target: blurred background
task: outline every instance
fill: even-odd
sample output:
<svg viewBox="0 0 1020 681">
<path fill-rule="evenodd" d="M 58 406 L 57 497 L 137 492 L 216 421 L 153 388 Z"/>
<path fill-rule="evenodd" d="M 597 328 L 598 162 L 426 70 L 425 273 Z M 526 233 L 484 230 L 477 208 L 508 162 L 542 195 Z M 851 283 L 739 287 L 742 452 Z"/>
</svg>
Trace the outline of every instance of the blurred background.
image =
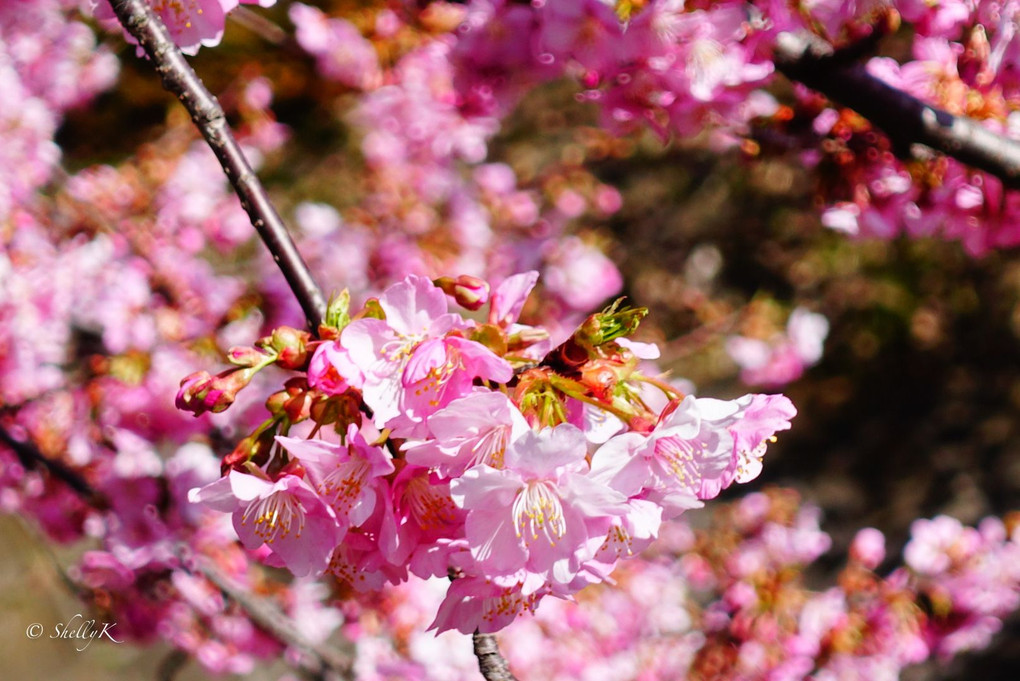
<svg viewBox="0 0 1020 681">
<path fill-rule="evenodd" d="M 800 305 L 827 317 L 830 327 L 821 361 L 783 390 L 800 410 L 792 429 L 770 448 L 763 475 L 751 485 L 728 489 L 724 501 L 770 484 L 791 487 L 824 510 L 823 528 L 833 536 L 834 546 L 813 577 L 821 585 L 842 562 L 855 531 L 869 525 L 887 534 L 891 568 L 914 519 L 947 513 L 970 525 L 990 514 L 1003 516 L 1020 508 L 1020 259 L 1007 250 L 975 260 L 956 244 L 934 241 L 856 242 L 820 226 L 815 179 L 795 152 L 773 149 L 765 156 L 740 147 L 719 151 L 706 139 L 664 142 L 650 135 L 615 140 L 596 127 L 595 110 L 575 100 L 573 87 L 554 83 L 530 92 L 490 146 L 489 160 L 508 163 L 523 185 L 545 193 L 581 174 L 619 189 L 623 207 L 610 217 L 583 216 L 569 225 L 570 232 L 604 249 L 623 274 L 625 296 L 651 309 L 639 336 L 663 346 L 663 368 L 694 383 L 699 394 L 728 397 L 749 391 L 724 343 L 732 335 L 767 338 L 783 329 L 791 310 Z M 272 113 L 291 130 L 291 140 L 260 171 L 286 218 L 300 201 L 322 201 L 344 211 L 363 199 L 356 141 L 339 112 L 351 104 L 350 96 L 318 79 L 308 58 L 293 49 L 265 50 L 266 33 L 229 21 L 224 45 L 202 52 L 192 61 L 213 92 L 231 93 L 242 80 L 264 75 L 276 86 Z M 3 678 L 94 679 L 205 678 L 193 661 L 179 670 L 166 647 L 147 649 L 98 641 L 79 654 L 69 642 L 46 640 L 51 627 L 83 610 L 59 568 L 85 547 L 54 548 L 18 518 L 2 517 L 0 527 L 6 548 L 0 553 L 0 656 Z M 98 163 L 117 163 L 176 127 L 190 135 L 183 113 L 164 93 L 146 64 L 128 57 L 133 48 L 123 48 L 121 81 L 88 109 L 71 112 L 58 136 L 68 173 Z M 991 649 L 944 666 L 930 665 L 909 672 L 909 679 L 1016 679 L 1020 673 L 1020 627 L 1014 617 Z M 28 641 L 24 629 L 33 621 L 46 625 L 47 636 Z M 259 671 L 259 678 L 279 678 L 282 667 Z M 270 21 L 286 22 L 283 8 L 267 12 Z M 357 23 L 356 2 L 347 14 Z"/>
</svg>

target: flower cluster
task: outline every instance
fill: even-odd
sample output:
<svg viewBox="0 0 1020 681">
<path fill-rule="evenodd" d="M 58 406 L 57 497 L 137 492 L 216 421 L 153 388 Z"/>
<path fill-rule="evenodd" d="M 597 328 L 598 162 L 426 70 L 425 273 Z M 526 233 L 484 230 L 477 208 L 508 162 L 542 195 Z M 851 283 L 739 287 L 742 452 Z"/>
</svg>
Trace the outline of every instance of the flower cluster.
<svg viewBox="0 0 1020 681">
<path fill-rule="evenodd" d="M 38 2 L 6 2 L 0 5 L 0 89 L 6 102 L 18 102 L 17 106 L 6 106 L 0 113 L 0 221 L 7 221 L 14 208 L 31 202 L 35 191 L 50 179 L 60 159 L 60 148 L 52 141 L 66 109 L 84 103 L 112 85 L 118 70 L 116 58 L 106 46 L 98 47 L 92 31 L 83 23 L 65 19 L 65 10 L 76 2 L 64 0 L 45 0 Z"/>
<path fill-rule="evenodd" d="M 659 540 L 639 557 L 619 564 L 611 584 L 596 585 L 573 600 L 553 599 L 500 634 L 500 648 L 519 677 L 551 680 L 593 679 L 650 680 L 682 678 L 834 680 L 864 678 L 899 678 L 909 666 L 986 646 L 988 635 L 1002 627 L 1001 618 L 1015 607 L 1020 579 L 1015 565 L 1020 542 L 1016 525 L 986 518 L 974 529 L 946 516 L 914 522 L 905 552 L 906 565 L 886 574 L 878 572 L 885 559 L 885 537 L 872 527 L 856 534 L 832 587 L 820 590 L 808 588 L 823 556 L 831 554 L 833 541 L 820 525 L 820 511 L 791 490 L 771 488 L 728 504 L 714 504 L 709 522 L 686 523 L 684 518 L 664 528 Z M 463 638 L 441 635 L 434 638 L 422 632 L 444 595 L 441 582 L 413 579 L 399 588 L 388 588 L 350 608 L 343 631 L 350 633 L 366 670 L 362 679 L 382 679 L 393 673 L 413 680 L 477 678 L 477 663 Z M 381 627 L 373 621 L 380 617 L 391 626 Z"/>
<path fill-rule="evenodd" d="M 299 45 L 314 58 L 326 88 L 338 83 L 358 93 L 354 104 L 342 121 L 359 135 L 365 170 L 354 178 L 367 198 L 354 210 L 340 212 L 325 204 L 303 203 L 295 214 L 299 225 L 307 234 L 311 262 L 329 278 L 343 281 L 355 299 L 362 299 L 409 273 L 461 272 L 484 278 L 503 279 L 515 272 L 537 269 L 542 273 L 544 320 L 555 337 L 566 336 L 593 307 L 622 290 L 622 279 L 615 266 L 596 245 L 596 239 L 576 234 L 578 224 L 606 219 L 620 207 L 619 193 L 576 166 L 554 167 L 527 181 L 507 163 L 486 161 L 491 140 L 501 129 L 503 112 L 475 107 L 461 92 L 455 55 L 458 43 L 456 25 L 464 19 L 462 8 L 448 4 L 444 22 L 425 14 L 420 22 L 435 27 L 427 31 L 389 9 L 379 9 L 361 22 L 365 36 L 349 21 L 296 2 L 289 11 Z M 383 67 L 380 54 L 395 55 L 389 68 Z"/>
<path fill-rule="evenodd" d="M 351 319 L 345 295 L 333 302 L 319 342 L 303 332 L 280 329 L 251 348 L 235 348 L 229 355 L 236 366 L 213 378 L 203 372 L 184 379 L 177 404 L 197 414 L 225 409 L 254 373 L 271 363 L 300 372 L 266 402 L 272 417 L 224 459 L 225 476 L 191 493 L 192 500 L 229 514 L 242 544 L 300 576 L 330 573 L 361 591 L 416 577 L 455 577 L 433 625 L 438 629 L 491 632 L 502 628 L 548 595 L 567 598 L 588 584 L 606 581 L 619 560 L 645 549 L 657 535 L 661 523 L 716 496 L 733 482 L 746 482 L 758 476 L 766 445 L 796 412 L 782 395 L 749 395 L 730 401 L 679 395 L 666 383 L 636 371 L 638 361 L 656 356 L 655 347 L 629 340 L 645 311 L 614 305 L 588 318 L 569 339 L 552 349 L 543 330 L 520 323 L 519 317 L 538 273 L 511 276 L 494 289 L 472 276 L 431 280 L 413 274 L 390 287 Z M 489 306 L 484 321 L 450 311 L 451 298 L 466 312 Z M 305 421 L 305 437 L 293 437 L 290 430 Z"/>
<path fill-rule="evenodd" d="M 829 327 L 828 320 L 823 315 L 798 307 L 791 313 L 784 333 L 776 333 L 767 340 L 744 336 L 730 336 L 726 342 L 726 351 L 741 368 L 741 380 L 750 385 L 761 385 L 769 387 L 781 386 L 800 378 L 806 368 L 818 362 L 822 358 L 824 340 L 828 334 Z"/>
</svg>

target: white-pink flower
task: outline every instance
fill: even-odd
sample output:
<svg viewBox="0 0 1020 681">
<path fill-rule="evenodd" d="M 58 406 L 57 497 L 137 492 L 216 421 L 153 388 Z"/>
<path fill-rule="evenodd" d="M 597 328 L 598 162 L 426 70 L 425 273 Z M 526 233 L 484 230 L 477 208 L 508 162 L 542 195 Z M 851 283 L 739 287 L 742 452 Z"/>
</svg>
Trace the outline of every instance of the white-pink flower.
<svg viewBox="0 0 1020 681">
<path fill-rule="evenodd" d="M 596 479 L 630 497 L 639 496 L 655 501 L 664 507 L 666 518 L 678 515 L 684 510 L 702 506 L 699 495 L 704 480 L 719 477 L 730 463 L 733 450 L 733 436 L 720 422 L 738 411 L 737 404 L 717 400 L 699 399 L 688 396 L 663 418 L 650 434 L 630 432 L 611 438 L 594 453 L 592 460 L 593 475 Z"/>
<path fill-rule="evenodd" d="M 777 335 L 768 341 L 741 336 L 730 337 L 726 343 L 726 351 L 741 368 L 741 380 L 749 385 L 760 385 L 772 387 L 784 385 L 800 377 L 806 368 L 818 362 L 822 356 L 824 342 L 829 330 L 828 320 L 822 315 L 797 307 L 790 316 L 785 333 Z"/>
<path fill-rule="evenodd" d="M 295 576 L 319 575 L 326 569 L 333 549 L 342 536 L 333 511 L 323 503 L 318 494 L 305 479 L 297 475 L 285 474 L 274 480 L 232 470 L 227 475 L 204 487 L 192 489 L 189 493 L 189 502 L 204 504 L 218 511 L 232 513 L 233 526 L 243 545 L 251 551 L 265 544 Z"/>
<path fill-rule="evenodd" d="M 380 428 L 388 427 L 401 437 L 419 436 L 425 418 L 470 391 L 475 377 L 504 383 L 514 376 L 510 365 L 481 344 L 459 336 L 446 334 L 467 325 L 460 316 L 447 312 L 447 296 L 427 278 L 413 275 L 388 288 L 378 300 L 386 320 L 367 318 L 354 321 L 343 330 L 340 343 L 355 366 L 363 372 L 364 378 L 362 390 L 365 401 L 373 411 L 375 424 Z"/>
<path fill-rule="evenodd" d="M 425 277 L 412 275 L 386 289 L 379 299 L 379 305 L 385 314 L 385 319 L 364 318 L 353 321 L 342 331 L 340 343 L 352 361 L 364 374 L 363 394 L 365 401 L 373 411 L 375 423 L 379 428 L 384 427 L 387 421 L 400 414 L 399 404 L 403 372 L 411 356 L 420 343 L 429 338 L 440 338 L 452 329 L 464 324 L 459 316 L 448 312 L 448 305 L 446 295 Z"/>
<path fill-rule="evenodd" d="M 430 416 L 427 421 L 429 438 L 407 441 L 403 448 L 406 460 L 411 464 L 432 468 L 443 478 L 457 477 L 473 466 L 484 464 L 497 469 L 502 468 L 507 445 L 530 429 L 526 421 L 514 403 L 501 392 L 479 391 L 460 398 Z"/>
<path fill-rule="evenodd" d="M 591 559 L 604 542 L 610 519 L 628 512 L 624 495 L 588 477 L 587 446 L 583 433 L 573 425 L 563 424 L 556 427 L 526 433 L 507 448 L 503 470 L 479 464 L 451 482 L 451 494 L 456 504 L 468 512 L 465 529 L 472 556 L 485 575 L 507 575 L 523 569 L 552 583 L 566 584 L 573 580 L 584 562 Z"/>
</svg>

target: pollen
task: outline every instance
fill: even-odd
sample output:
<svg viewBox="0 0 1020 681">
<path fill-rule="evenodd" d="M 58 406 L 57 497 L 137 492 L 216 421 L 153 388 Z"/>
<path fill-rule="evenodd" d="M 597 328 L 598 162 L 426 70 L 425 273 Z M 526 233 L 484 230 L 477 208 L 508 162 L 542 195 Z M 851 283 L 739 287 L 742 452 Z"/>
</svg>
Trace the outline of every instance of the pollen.
<svg viewBox="0 0 1020 681">
<path fill-rule="evenodd" d="M 534 613 L 540 598 L 536 593 L 525 597 L 516 589 L 507 588 L 502 591 L 499 596 L 485 598 L 483 604 L 482 620 L 490 622 L 510 616 L 516 616 L 526 611 Z"/>
<path fill-rule="evenodd" d="M 605 541 L 598 552 L 611 552 L 617 557 L 624 556 L 631 557 L 634 555 L 633 548 L 633 539 L 630 533 L 626 529 L 618 525 L 614 525 L 610 530 Z"/>
</svg>

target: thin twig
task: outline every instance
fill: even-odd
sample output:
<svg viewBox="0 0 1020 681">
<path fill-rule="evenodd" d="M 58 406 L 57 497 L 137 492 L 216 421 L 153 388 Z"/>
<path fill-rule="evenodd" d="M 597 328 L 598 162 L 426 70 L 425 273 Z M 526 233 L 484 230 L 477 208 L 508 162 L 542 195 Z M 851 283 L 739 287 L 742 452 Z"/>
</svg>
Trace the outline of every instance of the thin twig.
<svg viewBox="0 0 1020 681">
<path fill-rule="evenodd" d="M 327 679 L 348 678 L 352 676 L 353 659 L 351 655 L 324 644 L 310 641 L 299 631 L 293 621 L 272 604 L 249 593 L 242 587 L 234 583 L 207 560 L 197 555 L 193 561 L 196 571 L 208 579 L 228 597 L 239 605 L 253 622 L 261 627 L 277 639 L 301 653 L 300 667 L 319 677 Z"/>
<path fill-rule="evenodd" d="M 512 673 L 506 660 L 500 652 L 494 634 L 482 634 L 477 631 L 472 636 L 474 653 L 479 662 L 479 668 L 486 681 L 518 681 Z"/>
<path fill-rule="evenodd" d="M 854 110 L 883 131 L 893 143 L 896 153 L 905 157 L 911 155 L 912 145 L 923 145 L 997 177 L 1009 188 L 1020 188 L 1020 142 L 996 133 L 970 118 L 954 115 L 928 104 L 888 84 L 869 73 L 862 63 L 849 63 L 837 53 L 820 47 L 807 36 L 784 32 L 778 36 L 774 50 L 774 58 L 777 69 L 789 78 L 820 92 L 830 99 Z"/>
<path fill-rule="evenodd" d="M 144 0 L 112 0 L 111 5 L 121 24 L 138 42 L 153 63 L 165 89 L 177 96 L 217 157 L 251 221 L 285 277 L 301 306 L 311 330 L 316 331 L 324 316 L 326 305 L 325 299 L 271 201 L 227 124 L 223 109 L 191 67 L 172 40 L 164 24 Z"/>
</svg>

